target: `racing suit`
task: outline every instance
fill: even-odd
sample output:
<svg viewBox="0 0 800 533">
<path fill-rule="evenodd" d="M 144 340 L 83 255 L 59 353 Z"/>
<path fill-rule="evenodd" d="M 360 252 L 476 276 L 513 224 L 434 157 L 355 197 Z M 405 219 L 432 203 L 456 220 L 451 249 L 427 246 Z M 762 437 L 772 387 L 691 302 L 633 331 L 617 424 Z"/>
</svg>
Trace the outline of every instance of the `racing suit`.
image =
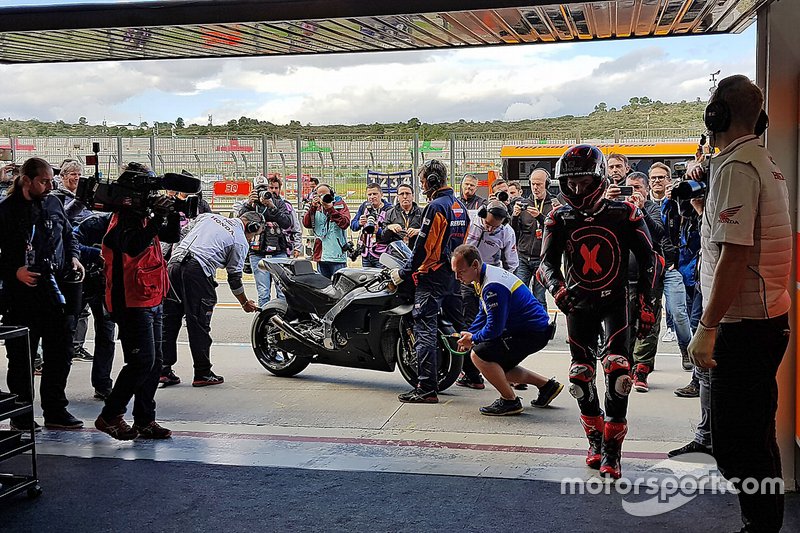
<svg viewBox="0 0 800 533">
<path fill-rule="evenodd" d="M 437 343 L 438 310 L 442 308 L 452 321 L 463 322 L 458 282 L 452 271 L 450 261 L 453 250 L 464 242 L 469 222 L 469 216 L 466 210 L 455 197 L 450 187 L 445 187 L 435 192 L 423 215 L 423 223 L 413 250 L 413 255 L 399 272 L 401 279 L 408 280 L 413 278 L 416 284 L 414 313 L 415 348 L 418 360 L 418 389 L 425 391 L 437 391 L 439 365 Z M 457 330 L 463 329 L 461 324 L 454 324 Z"/>
</svg>

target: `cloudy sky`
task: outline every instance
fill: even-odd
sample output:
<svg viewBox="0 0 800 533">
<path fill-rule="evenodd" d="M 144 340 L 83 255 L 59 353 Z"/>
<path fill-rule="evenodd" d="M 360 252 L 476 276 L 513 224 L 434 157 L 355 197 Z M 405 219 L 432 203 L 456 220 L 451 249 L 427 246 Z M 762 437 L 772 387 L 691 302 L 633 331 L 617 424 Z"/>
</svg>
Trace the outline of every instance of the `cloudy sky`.
<svg viewBox="0 0 800 533">
<path fill-rule="evenodd" d="M 0 65 L 0 75 L 5 80 L 1 116 L 19 119 L 62 120 L 75 123 L 83 115 L 92 123 L 171 122 L 180 116 L 188 123 L 205 124 L 210 113 L 216 125 L 243 116 L 284 124 L 296 119 L 304 124 L 348 124 L 405 121 L 413 117 L 429 122 L 468 120 L 509 120 L 587 114 L 601 101 L 618 108 L 636 95 L 669 102 L 708 97 L 709 73 L 720 70 L 723 76 L 738 73 L 755 76 L 755 25 L 742 34 L 628 41 L 495 47 L 433 52 L 397 52 L 299 57 L 91 63 L 60 65 Z M 14 4 L 52 3 L 52 0 L 11 0 Z"/>
</svg>

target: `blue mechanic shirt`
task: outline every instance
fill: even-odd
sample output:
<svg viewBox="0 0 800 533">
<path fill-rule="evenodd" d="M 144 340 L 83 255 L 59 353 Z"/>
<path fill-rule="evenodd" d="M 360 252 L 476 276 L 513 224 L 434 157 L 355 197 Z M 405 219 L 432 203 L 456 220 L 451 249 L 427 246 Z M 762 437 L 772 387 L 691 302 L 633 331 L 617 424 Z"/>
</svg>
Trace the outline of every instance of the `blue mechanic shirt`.
<svg viewBox="0 0 800 533">
<path fill-rule="evenodd" d="M 544 331 L 549 326 L 549 318 L 547 312 L 525 284 L 513 274 L 499 267 L 483 264 L 480 283 L 474 283 L 476 291 L 479 295 L 481 303 L 478 314 L 468 330 L 473 335 L 472 341 L 476 344 L 500 337 L 504 334 L 523 335 L 527 333 Z"/>
</svg>

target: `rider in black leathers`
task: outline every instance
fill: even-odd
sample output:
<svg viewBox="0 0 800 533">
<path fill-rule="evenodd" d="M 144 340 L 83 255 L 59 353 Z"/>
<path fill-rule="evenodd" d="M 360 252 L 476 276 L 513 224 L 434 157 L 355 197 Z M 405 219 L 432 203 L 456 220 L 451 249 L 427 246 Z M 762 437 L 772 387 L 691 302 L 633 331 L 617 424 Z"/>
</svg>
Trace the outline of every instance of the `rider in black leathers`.
<svg viewBox="0 0 800 533">
<path fill-rule="evenodd" d="M 654 321 L 652 292 L 664 263 L 653 249 L 652 241 L 640 210 L 631 204 L 604 199 L 607 186 L 605 157 L 595 146 L 579 145 L 568 150 L 556 164 L 556 177 L 560 182 L 564 205 L 550 213 L 545 222 L 541 265 L 537 275 L 554 297 L 557 305 L 566 315 L 572 363 L 570 369 L 570 392 L 577 399 L 581 412 L 581 421 L 590 444 L 586 462 L 592 468 L 600 468 L 602 475 L 619 479 L 621 446 L 627 430 L 626 411 L 632 383 L 630 375 L 631 359 L 627 339 L 634 326 L 626 306 L 629 252 L 635 254 L 639 267 L 639 280 L 636 288 L 640 302 L 638 336 L 646 336 Z M 601 357 L 606 380 L 605 413 L 600 408 L 595 381 L 596 360 Z M 599 348 L 598 341 L 601 325 L 605 328 L 605 345 Z M 561 270 L 562 256 L 564 256 L 566 279 Z"/>
</svg>

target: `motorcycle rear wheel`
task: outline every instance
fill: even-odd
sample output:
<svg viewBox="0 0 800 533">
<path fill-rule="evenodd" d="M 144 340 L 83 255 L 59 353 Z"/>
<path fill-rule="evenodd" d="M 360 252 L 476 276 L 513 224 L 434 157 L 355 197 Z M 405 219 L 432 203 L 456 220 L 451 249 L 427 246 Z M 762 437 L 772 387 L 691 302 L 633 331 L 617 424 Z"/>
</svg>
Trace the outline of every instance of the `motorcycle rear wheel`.
<svg viewBox="0 0 800 533">
<path fill-rule="evenodd" d="M 408 384 L 415 388 L 418 384 L 417 357 L 411 338 L 404 333 L 392 331 L 383 336 L 382 343 L 384 352 L 393 351 L 396 357 L 397 364 L 401 374 Z M 436 345 L 439 350 L 438 391 L 441 392 L 452 386 L 460 374 L 464 359 L 460 356 L 453 356 L 443 343 L 440 336 Z"/>
<path fill-rule="evenodd" d="M 291 377 L 303 371 L 312 361 L 307 357 L 300 357 L 275 347 L 277 336 L 280 330 L 270 322 L 270 318 L 277 315 L 285 319 L 288 309 L 287 304 L 281 300 L 274 300 L 267 304 L 254 320 L 251 329 L 251 344 L 257 360 L 269 372 L 280 377 Z"/>
</svg>

